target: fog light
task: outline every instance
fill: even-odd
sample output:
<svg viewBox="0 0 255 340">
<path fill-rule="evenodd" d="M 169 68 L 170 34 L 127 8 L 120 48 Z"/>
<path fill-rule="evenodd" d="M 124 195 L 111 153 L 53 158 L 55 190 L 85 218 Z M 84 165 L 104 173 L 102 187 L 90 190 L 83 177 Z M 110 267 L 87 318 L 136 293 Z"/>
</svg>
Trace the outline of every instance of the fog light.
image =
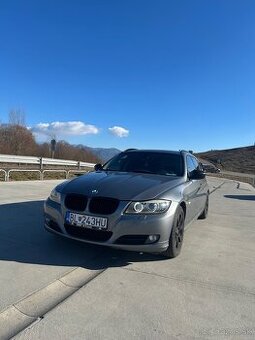
<svg viewBox="0 0 255 340">
<path fill-rule="evenodd" d="M 149 243 L 154 243 L 158 241 L 160 236 L 161 235 L 149 235 L 146 241 L 147 245 L 148 243 L 151 244 Z"/>
</svg>

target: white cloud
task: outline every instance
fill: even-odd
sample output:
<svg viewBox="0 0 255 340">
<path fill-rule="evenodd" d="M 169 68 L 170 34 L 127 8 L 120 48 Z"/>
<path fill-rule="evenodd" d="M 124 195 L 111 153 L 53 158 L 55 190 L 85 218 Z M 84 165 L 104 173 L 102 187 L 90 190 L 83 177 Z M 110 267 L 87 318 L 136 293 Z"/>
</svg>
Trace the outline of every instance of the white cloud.
<svg viewBox="0 0 255 340">
<path fill-rule="evenodd" d="M 86 124 L 80 121 L 75 121 L 61 122 L 55 121 L 57 122 L 45 123 L 40 123 L 30 128 L 33 133 L 37 135 L 40 134 L 50 136 L 50 137 L 55 136 L 74 136 L 91 134 L 95 134 L 99 133 L 99 129 L 96 126 L 92 125 Z"/>
<path fill-rule="evenodd" d="M 114 126 L 112 127 L 107 130 L 111 131 L 109 132 L 115 136 L 122 138 L 123 137 L 127 137 L 129 134 L 129 130 L 126 129 L 122 127 L 118 126 Z"/>
</svg>

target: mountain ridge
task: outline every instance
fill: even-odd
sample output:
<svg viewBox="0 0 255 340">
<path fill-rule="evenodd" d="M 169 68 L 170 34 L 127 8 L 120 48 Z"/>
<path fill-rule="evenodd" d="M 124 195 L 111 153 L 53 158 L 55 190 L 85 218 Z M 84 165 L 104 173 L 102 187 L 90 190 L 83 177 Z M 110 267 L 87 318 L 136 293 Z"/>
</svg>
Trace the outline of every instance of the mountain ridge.
<svg viewBox="0 0 255 340">
<path fill-rule="evenodd" d="M 121 152 L 122 151 L 116 148 L 98 148 L 100 147 L 95 148 L 86 146 L 84 148 L 86 149 L 96 156 L 102 160 L 102 162 L 106 162 L 107 161 L 113 157 L 117 154 Z"/>
</svg>

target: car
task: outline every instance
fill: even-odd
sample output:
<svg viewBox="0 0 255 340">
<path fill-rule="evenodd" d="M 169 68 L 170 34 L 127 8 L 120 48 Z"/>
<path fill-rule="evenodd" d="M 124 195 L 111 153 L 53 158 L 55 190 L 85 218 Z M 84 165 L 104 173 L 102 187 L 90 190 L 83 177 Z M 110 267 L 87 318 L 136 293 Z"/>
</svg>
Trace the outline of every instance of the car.
<svg viewBox="0 0 255 340">
<path fill-rule="evenodd" d="M 45 226 L 46 230 L 65 237 L 90 243 L 128 250 L 141 252 L 160 253 L 169 258 L 174 258 L 180 253 L 183 242 L 184 230 L 190 223 L 198 218 L 206 218 L 208 212 L 209 198 L 209 191 L 205 175 L 198 161 L 193 154 L 186 151 L 171 151 L 129 149 L 120 153 L 103 165 L 96 164 L 93 172 L 78 177 L 68 181 L 63 182 L 54 188 L 44 205 Z"/>
<path fill-rule="evenodd" d="M 213 165 L 209 164 L 204 164 L 206 163 L 202 164 L 203 170 L 204 172 L 215 173 L 219 173 L 221 170 Z"/>
</svg>

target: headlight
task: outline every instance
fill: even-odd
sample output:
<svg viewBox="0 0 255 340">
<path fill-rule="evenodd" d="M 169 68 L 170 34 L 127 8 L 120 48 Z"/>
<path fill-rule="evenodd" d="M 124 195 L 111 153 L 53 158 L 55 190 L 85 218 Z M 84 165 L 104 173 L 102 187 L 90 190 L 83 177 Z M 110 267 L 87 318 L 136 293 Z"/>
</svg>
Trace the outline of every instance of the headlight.
<svg viewBox="0 0 255 340">
<path fill-rule="evenodd" d="M 58 192 L 55 188 L 51 191 L 50 196 L 50 198 L 51 200 L 56 202 L 60 204 L 61 202 L 61 196 L 60 192 Z"/>
<path fill-rule="evenodd" d="M 130 203 L 125 212 L 125 214 L 158 214 L 166 212 L 169 208 L 171 204 L 171 201 L 163 200 L 149 200 L 151 201 L 146 201 L 132 202 Z"/>
</svg>

